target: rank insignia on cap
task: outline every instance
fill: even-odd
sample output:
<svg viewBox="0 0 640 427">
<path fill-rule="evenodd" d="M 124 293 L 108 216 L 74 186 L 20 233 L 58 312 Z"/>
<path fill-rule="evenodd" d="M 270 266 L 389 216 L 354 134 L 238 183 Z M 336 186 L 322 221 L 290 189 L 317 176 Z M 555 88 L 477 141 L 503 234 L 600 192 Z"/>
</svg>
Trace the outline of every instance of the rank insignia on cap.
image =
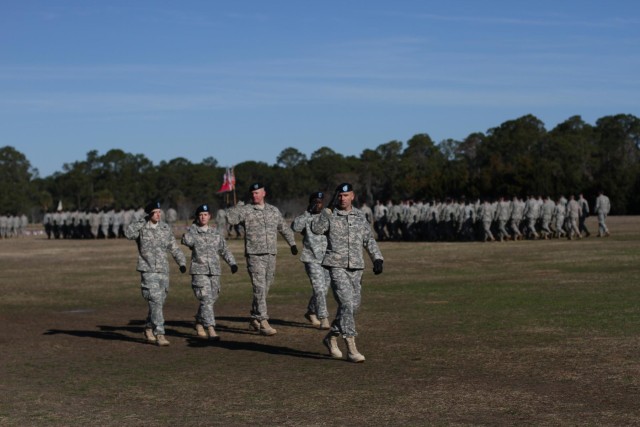
<svg viewBox="0 0 640 427">
<path fill-rule="evenodd" d="M 342 183 L 337 187 L 337 191 L 342 192 L 348 192 L 353 191 L 353 188 L 351 184 L 347 183 Z"/>
<path fill-rule="evenodd" d="M 256 183 L 251 184 L 250 188 L 250 192 L 255 191 L 259 189 L 265 187 L 260 183 L 256 182 Z"/>
</svg>

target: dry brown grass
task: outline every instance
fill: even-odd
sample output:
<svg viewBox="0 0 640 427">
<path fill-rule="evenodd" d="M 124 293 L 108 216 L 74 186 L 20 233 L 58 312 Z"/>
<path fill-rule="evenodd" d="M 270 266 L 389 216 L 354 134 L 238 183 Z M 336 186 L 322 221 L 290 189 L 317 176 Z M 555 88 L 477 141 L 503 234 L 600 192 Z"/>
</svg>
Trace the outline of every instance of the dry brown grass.
<svg viewBox="0 0 640 427">
<path fill-rule="evenodd" d="M 274 337 L 261 337 L 246 329 L 251 292 L 238 241 L 229 242 L 242 267 L 234 277 L 225 269 L 222 296 L 216 307 L 222 341 L 213 345 L 193 338 L 192 323 L 196 305 L 187 278 L 172 270 L 172 287 L 165 310 L 170 348 L 160 348 L 142 343 L 141 334 L 146 307 L 139 293 L 135 245 L 127 241 L 51 241 L 38 237 L 0 241 L 0 321 L 0 425 L 111 425 L 126 426 L 265 425 L 310 426 L 359 425 L 640 425 L 640 291 L 638 287 L 640 248 L 640 217 L 611 217 L 612 238 L 604 239 L 492 243 L 382 243 L 386 272 L 380 276 L 365 272 L 363 308 L 358 318 L 359 347 L 368 359 L 362 365 L 329 359 L 321 343 L 323 333 L 309 327 L 302 318 L 310 291 L 301 263 L 283 247 L 278 259 L 278 274 L 269 299 L 272 323 L 280 332 Z"/>
</svg>

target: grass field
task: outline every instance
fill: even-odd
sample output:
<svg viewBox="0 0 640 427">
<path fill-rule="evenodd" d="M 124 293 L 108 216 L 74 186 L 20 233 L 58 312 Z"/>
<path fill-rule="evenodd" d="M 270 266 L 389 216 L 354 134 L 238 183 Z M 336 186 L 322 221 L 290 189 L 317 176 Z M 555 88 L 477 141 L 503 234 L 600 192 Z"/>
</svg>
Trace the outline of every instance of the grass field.
<svg viewBox="0 0 640 427">
<path fill-rule="evenodd" d="M 245 425 L 321 426 L 512 425 L 640 425 L 640 217 L 610 217 L 611 238 L 493 243 L 380 243 L 386 262 L 384 274 L 375 277 L 368 265 L 363 282 L 363 306 L 357 318 L 359 350 L 368 358 L 362 365 L 329 358 L 321 341 L 324 333 L 309 326 L 303 317 L 311 289 L 301 263 L 281 243 L 277 276 L 269 298 L 269 311 L 278 335 L 265 338 L 247 330 L 251 293 L 240 241 L 229 241 L 241 269 L 233 277 L 225 266 L 220 301 L 215 305 L 221 342 L 211 343 L 193 338 L 193 318 L 197 305 L 190 288 L 190 279 L 172 264 L 171 289 L 165 309 L 170 347 L 160 348 L 141 341 L 146 305 L 140 294 L 135 244 L 129 241 L 56 241 L 37 236 L 0 241 L 0 426 L 148 426 Z M 591 230 L 596 230 L 594 218 L 589 218 Z"/>
</svg>

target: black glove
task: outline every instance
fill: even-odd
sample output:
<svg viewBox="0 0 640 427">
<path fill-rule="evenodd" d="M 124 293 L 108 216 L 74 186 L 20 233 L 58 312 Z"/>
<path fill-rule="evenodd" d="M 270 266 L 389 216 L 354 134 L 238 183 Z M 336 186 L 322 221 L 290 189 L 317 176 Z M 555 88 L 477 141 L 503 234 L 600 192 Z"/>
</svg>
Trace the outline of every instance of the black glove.
<svg viewBox="0 0 640 427">
<path fill-rule="evenodd" d="M 379 259 L 378 259 L 374 261 L 373 266 L 373 271 L 375 275 L 378 275 L 382 273 L 383 271 L 383 260 Z"/>
<path fill-rule="evenodd" d="M 186 270 L 186 266 L 182 265 L 179 268 L 179 269 L 181 273 L 185 273 L 187 269 Z"/>
<path fill-rule="evenodd" d="M 294 245 L 290 247 L 291 252 L 293 255 L 297 255 L 298 254 L 298 250 L 296 245 Z"/>
<path fill-rule="evenodd" d="M 234 274 L 238 271 L 238 266 L 235 264 L 234 264 L 230 266 L 231 270 L 231 273 Z"/>
</svg>

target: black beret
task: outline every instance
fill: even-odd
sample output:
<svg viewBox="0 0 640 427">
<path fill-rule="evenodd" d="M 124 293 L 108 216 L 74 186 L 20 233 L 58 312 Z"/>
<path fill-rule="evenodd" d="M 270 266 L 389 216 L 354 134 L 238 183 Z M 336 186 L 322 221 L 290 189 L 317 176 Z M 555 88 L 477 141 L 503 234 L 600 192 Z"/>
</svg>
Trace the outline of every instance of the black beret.
<svg viewBox="0 0 640 427">
<path fill-rule="evenodd" d="M 195 212 L 195 216 L 197 216 L 202 212 L 210 212 L 210 210 L 208 204 L 204 204 L 197 207 Z"/>
<path fill-rule="evenodd" d="M 353 191 L 353 188 L 351 184 L 347 183 L 342 183 L 336 188 L 336 192 L 349 192 Z"/>
<path fill-rule="evenodd" d="M 161 209 L 161 204 L 157 200 L 146 205 L 145 209 L 145 213 L 147 214 L 151 214 L 151 212 L 157 209 Z"/>
<path fill-rule="evenodd" d="M 324 197 L 324 193 L 322 192 L 313 192 L 309 197 L 309 202 L 311 202 L 315 200 L 322 200 Z"/>
<path fill-rule="evenodd" d="M 257 182 L 252 184 L 251 183 L 249 190 L 251 192 L 260 189 L 265 187 L 261 184 L 262 183 Z"/>
</svg>

